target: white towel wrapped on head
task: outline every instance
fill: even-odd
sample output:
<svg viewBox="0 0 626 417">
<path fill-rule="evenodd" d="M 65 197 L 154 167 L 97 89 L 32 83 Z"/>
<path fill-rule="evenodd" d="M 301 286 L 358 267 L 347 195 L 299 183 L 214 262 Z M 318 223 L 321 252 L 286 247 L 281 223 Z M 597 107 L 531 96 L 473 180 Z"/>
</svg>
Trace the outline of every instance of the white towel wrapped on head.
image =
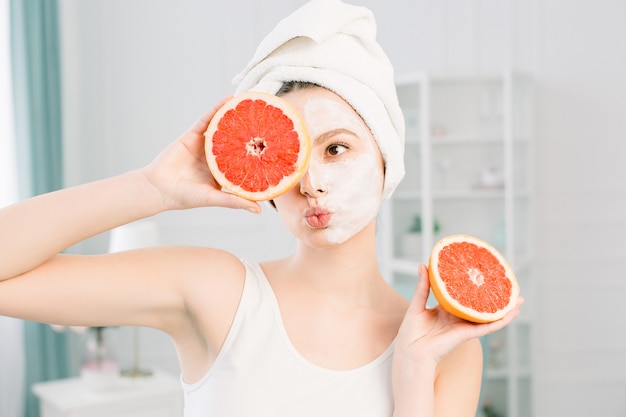
<svg viewBox="0 0 626 417">
<path fill-rule="evenodd" d="M 404 176 L 404 120 L 398 101 L 394 81 L 393 66 L 376 40 L 376 23 L 373 15 L 368 8 L 349 5 L 337 0 L 312 0 L 278 23 L 272 32 L 268 34 L 258 47 L 254 56 L 247 66 L 232 82 L 237 83 L 236 95 L 249 90 L 275 94 L 286 81 L 302 81 L 314 83 L 329 89 L 339 95 L 351 105 L 369 127 L 382 153 L 386 167 L 383 197 L 388 198 Z"/>
</svg>

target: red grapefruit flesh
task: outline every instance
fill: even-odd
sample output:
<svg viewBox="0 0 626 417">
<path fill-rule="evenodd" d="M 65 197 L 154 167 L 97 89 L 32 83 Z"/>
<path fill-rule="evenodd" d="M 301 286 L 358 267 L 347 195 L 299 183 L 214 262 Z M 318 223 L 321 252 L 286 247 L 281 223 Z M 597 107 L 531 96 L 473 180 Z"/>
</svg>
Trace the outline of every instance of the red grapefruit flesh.
<svg viewBox="0 0 626 417">
<path fill-rule="evenodd" d="M 515 308 L 519 294 L 519 285 L 511 267 L 505 259 L 497 250 L 487 243 L 475 237 L 466 235 L 452 235 L 443 238 L 433 248 L 429 261 L 429 278 L 432 291 L 441 307 L 449 313 L 469 321 L 481 323 L 490 322 L 500 319 L 511 309 Z"/>
<path fill-rule="evenodd" d="M 216 113 L 212 119 L 205 134 L 205 152 L 208 165 L 215 179 L 226 191 L 254 201 L 269 200 L 287 191 L 300 180 L 307 168 L 311 149 L 309 134 L 299 114 L 291 105 L 281 98 L 270 94 L 247 92 L 239 95 L 226 102 Z"/>
</svg>

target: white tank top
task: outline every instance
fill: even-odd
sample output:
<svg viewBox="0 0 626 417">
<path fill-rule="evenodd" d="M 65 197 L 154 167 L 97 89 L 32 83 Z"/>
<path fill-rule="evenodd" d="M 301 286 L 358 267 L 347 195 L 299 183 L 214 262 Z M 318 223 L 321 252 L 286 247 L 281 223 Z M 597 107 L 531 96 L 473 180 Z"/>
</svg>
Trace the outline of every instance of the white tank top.
<svg viewBox="0 0 626 417">
<path fill-rule="evenodd" d="M 308 361 L 298 353 L 290 341 L 284 327 L 276 298 L 268 281 L 259 265 L 248 261 L 243 261 L 246 268 L 245 282 L 241 300 L 231 328 L 223 346 L 210 370 L 197 383 L 189 384 L 182 382 L 185 400 L 184 417 L 344 417 L 348 416 L 371 417 L 390 417 L 393 412 L 391 378 L 392 344 L 378 357 L 371 362 L 359 368 L 344 371 L 325 369 Z"/>
</svg>

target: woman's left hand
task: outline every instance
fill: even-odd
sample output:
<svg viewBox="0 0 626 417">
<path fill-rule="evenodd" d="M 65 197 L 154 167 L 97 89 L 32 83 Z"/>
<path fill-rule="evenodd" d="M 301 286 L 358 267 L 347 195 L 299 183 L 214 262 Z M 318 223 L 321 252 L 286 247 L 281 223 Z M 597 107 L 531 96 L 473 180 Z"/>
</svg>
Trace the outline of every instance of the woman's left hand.
<svg viewBox="0 0 626 417">
<path fill-rule="evenodd" d="M 447 354 L 466 341 L 492 333 L 505 327 L 520 313 L 519 308 L 525 299 L 519 297 L 517 306 L 501 319 L 490 323 L 473 323 L 456 317 L 442 309 L 439 305 L 430 308 L 426 305 L 430 289 L 427 269 L 425 265 L 419 265 L 419 281 L 399 331 L 396 343 L 396 356 L 401 355 L 410 362 L 423 364 L 424 361 L 432 361 L 431 364 L 436 366 Z"/>
<path fill-rule="evenodd" d="M 430 290 L 428 271 L 425 265 L 420 265 L 418 284 L 398 332 L 395 343 L 392 376 L 394 395 L 394 417 L 421 415 L 425 417 L 444 416 L 473 416 L 480 389 L 480 362 L 479 352 L 472 347 L 477 345 L 475 339 L 501 329 L 510 323 L 519 313 L 519 307 L 524 301 L 520 297 L 516 308 L 509 312 L 500 320 L 483 324 L 473 323 L 457 317 L 443 310 L 439 305 L 430 308 L 426 305 Z"/>
</svg>

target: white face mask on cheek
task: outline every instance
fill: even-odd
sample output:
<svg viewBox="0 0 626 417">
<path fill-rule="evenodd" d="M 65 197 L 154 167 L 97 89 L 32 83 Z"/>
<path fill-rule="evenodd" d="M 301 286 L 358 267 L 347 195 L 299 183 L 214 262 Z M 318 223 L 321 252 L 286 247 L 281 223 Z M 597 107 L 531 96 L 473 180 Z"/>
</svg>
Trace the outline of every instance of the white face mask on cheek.
<svg viewBox="0 0 626 417">
<path fill-rule="evenodd" d="M 379 163 L 379 156 L 371 140 L 369 131 L 363 122 L 353 113 L 339 102 L 324 98 L 314 98 L 306 102 L 304 116 L 307 125 L 313 127 L 310 137 L 314 138 L 325 132 L 335 129 L 346 129 L 356 134 L 363 142 L 365 151 L 354 158 L 347 159 L 332 163 L 325 163 L 313 157 L 308 167 L 310 186 L 327 191 L 318 201 L 319 205 L 331 211 L 332 217 L 326 229 L 326 235 L 329 242 L 339 244 L 346 241 L 367 226 L 377 215 L 381 202 L 383 177 Z"/>
</svg>

